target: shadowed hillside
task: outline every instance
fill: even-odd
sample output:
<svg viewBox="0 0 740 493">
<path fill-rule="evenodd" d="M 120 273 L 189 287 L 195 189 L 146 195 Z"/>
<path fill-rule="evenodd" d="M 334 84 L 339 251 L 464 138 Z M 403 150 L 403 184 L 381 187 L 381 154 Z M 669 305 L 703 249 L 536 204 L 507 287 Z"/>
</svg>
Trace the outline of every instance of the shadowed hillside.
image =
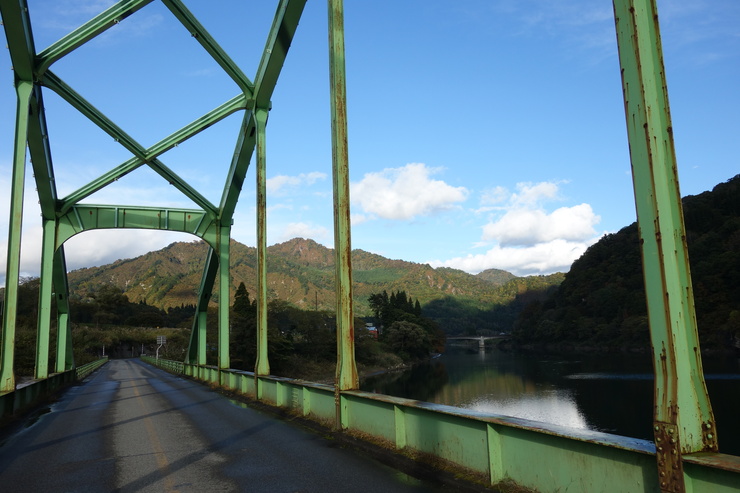
<svg viewBox="0 0 740 493">
<path fill-rule="evenodd" d="M 548 344 L 608 347 L 650 347 L 647 316 L 637 224 L 633 223 L 614 234 L 607 235 L 587 250 L 573 265 L 560 286 L 546 300 L 534 302 L 525 308 L 516 326 L 515 335 L 521 344 Z M 683 204 L 698 326 L 702 349 L 727 349 L 740 346 L 740 174 L 708 192 L 683 198 Z"/>
</svg>

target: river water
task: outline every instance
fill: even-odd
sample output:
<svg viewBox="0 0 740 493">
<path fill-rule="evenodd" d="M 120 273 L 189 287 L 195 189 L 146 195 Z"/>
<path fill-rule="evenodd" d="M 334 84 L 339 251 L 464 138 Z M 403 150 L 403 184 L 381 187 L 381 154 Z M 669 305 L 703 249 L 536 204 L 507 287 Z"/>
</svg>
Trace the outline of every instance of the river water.
<svg viewBox="0 0 740 493">
<path fill-rule="evenodd" d="M 554 355 L 508 352 L 492 349 L 481 351 L 452 346 L 442 356 L 404 371 L 388 373 L 367 378 L 361 384 L 362 390 L 504 415 L 523 418 L 566 426 L 652 440 L 653 378 L 650 354 L 602 354 Z M 707 386 L 717 423 L 720 452 L 740 456 L 740 358 L 731 356 L 705 357 L 703 364 Z"/>
</svg>

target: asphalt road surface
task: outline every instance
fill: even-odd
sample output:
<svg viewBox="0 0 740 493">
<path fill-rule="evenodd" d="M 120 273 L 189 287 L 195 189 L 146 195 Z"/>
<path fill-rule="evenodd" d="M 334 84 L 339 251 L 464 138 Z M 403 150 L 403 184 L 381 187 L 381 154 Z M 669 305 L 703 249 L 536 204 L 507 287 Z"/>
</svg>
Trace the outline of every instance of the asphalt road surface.
<svg viewBox="0 0 740 493">
<path fill-rule="evenodd" d="M 337 446 L 336 442 L 300 427 L 238 404 L 198 383 L 163 372 L 137 360 L 112 360 L 81 384 L 71 388 L 60 400 L 2 437 L 0 445 L 0 489 L 3 493 L 26 492 L 220 492 L 388 492 L 455 491 L 444 486 L 420 481 L 383 465 L 360 453 Z"/>
</svg>

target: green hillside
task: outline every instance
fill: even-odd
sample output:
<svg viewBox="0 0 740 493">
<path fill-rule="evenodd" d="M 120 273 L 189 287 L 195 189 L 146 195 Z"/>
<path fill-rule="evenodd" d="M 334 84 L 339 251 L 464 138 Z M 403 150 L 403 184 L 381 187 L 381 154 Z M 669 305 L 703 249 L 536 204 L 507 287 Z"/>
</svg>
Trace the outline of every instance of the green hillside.
<svg viewBox="0 0 740 493">
<path fill-rule="evenodd" d="M 356 316 L 370 316 L 369 295 L 385 291 L 404 291 L 420 302 L 429 315 L 438 320 L 448 333 L 510 330 L 519 303 L 511 304 L 529 291 L 538 293 L 561 281 L 562 274 L 519 278 L 505 271 L 491 270 L 474 275 L 450 268 L 433 269 L 430 265 L 389 259 L 359 249 L 352 252 L 355 308 Z M 116 286 L 133 302 L 141 302 L 164 309 L 194 304 L 207 250 L 206 244 L 200 241 L 174 243 L 161 250 L 130 259 L 120 260 L 104 266 L 76 270 L 68 274 L 72 300 L 86 300 L 106 285 Z M 311 240 L 298 238 L 268 247 L 268 294 L 271 299 L 278 299 L 307 310 L 333 310 L 335 302 L 334 279 L 334 251 Z M 236 287 L 243 281 L 249 292 L 256 293 L 256 249 L 232 240 L 231 248 L 232 302 Z M 216 285 L 212 304 L 220 298 Z"/>
<path fill-rule="evenodd" d="M 589 249 L 573 265 L 560 286 L 545 300 L 532 303 L 525 309 L 516 325 L 515 335 L 521 344 L 558 344 L 605 347 L 650 347 L 637 225 L 633 223 L 614 234 L 607 235 Z M 740 174 L 708 192 L 684 198 L 683 204 L 701 348 L 726 350 L 740 345 Z"/>
</svg>

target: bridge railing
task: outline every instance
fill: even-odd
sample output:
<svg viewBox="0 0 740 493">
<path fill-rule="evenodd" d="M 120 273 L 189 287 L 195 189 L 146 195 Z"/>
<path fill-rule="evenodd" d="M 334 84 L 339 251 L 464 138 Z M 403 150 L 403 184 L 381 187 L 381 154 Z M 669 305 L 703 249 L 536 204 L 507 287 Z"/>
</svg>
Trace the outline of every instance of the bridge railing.
<svg viewBox="0 0 740 493">
<path fill-rule="evenodd" d="M 52 374 L 47 378 L 33 381 L 27 384 L 18 385 L 15 390 L 7 392 L 0 392 L 0 420 L 19 413 L 27 409 L 57 391 L 75 382 L 84 378 L 107 362 L 109 358 L 105 357 L 68 371 Z"/>
<path fill-rule="evenodd" d="M 156 366 L 166 370 L 167 371 L 173 373 L 180 374 L 184 373 L 184 363 L 182 362 L 147 356 L 140 356 L 141 360 L 146 362 L 154 366 Z"/>
<path fill-rule="evenodd" d="M 249 371 L 227 370 L 160 360 L 156 364 L 161 367 L 171 367 L 177 374 L 181 365 L 186 375 L 210 384 L 214 384 L 323 423 L 335 423 L 338 409 L 342 429 L 416 457 L 429 457 L 482 478 L 492 486 L 507 480 L 540 491 L 596 491 L 608 493 L 660 492 L 660 481 L 656 467 L 656 448 L 653 442 L 604 433 L 574 429 L 517 418 L 478 412 L 447 406 L 355 390 L 336 392 L 334 386 L 272 376 L 257 376 Z M 736 492 L 740 481 L 740 457 L 714 453 L 684 455 L 684 476 L 688 491 Z"/>
<path fill-rule="evenodd" d="M 76 368 L 75 370 L 76 378 L 77 380 L 81 380 L 103 365 L 108 362 L 108 357 L 106 356 L 104 357 Z"/>
</svg>

